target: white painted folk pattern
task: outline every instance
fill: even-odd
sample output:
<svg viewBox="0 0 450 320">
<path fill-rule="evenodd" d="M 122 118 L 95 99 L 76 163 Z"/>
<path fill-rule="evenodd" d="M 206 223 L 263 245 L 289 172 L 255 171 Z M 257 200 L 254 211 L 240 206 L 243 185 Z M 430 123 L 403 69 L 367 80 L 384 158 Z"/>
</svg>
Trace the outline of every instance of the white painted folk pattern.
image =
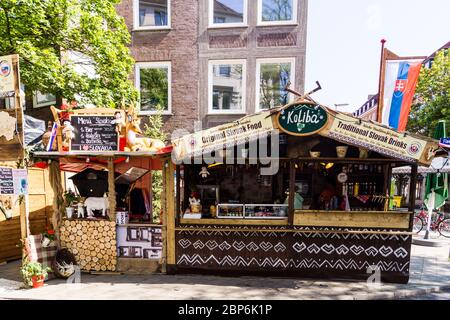
<svg viewBox="0 0 450 320">
<path fill-rule="evenodd" d="M 292 248 L 295 252 L 300 253 L 305 250 L 311 254 L 318 254 L 323 252 L 329 255 L 336 253 L 340 255 L 347 255 L 349 252 L 355 255 L 359 255 L 363 253 L 367 256 L 375 256 L 380 255 L 386 258 L 387 257 L 393 254 L 398 258 L 405 258 L 409 253 L 402 247 L 395 249 L 389 246 L 384 245 L 379 248 L 372 246 L 365 248 L 359 245 L 353 245 L 349 247 L 343 244 L 336 247 L 332 244 L 324 244 L 320 247 L 314 243 L 308 246 L 303 242 L 295 242 L 292 246 Z M 250 252 L 256 252 L 260 250 L 266 252 L 273 250 L 278 253 L 281 252 L 285 252 L 287 249 L 283 243 L 279 242 L 275 245 L 269 242 L 265 242 L 257 243 L 252 241 L 246 244 L 242 241 L 234 241 L 230 244 L 229 242 L 225 241 L 219 244 L 214 240 L 208 240 L 205 244 L 201 240 L 197 240 L 193 244 L 190 240 L 182 238 L 177 243 L 184 249 L 186 249 L 192 245 L 194 249 L 200 249 L 207 248 L 212 251 L 218 248 L 222 251 L 226 251 L 232 248 L 240 252 L 246 250 Z"/>
<path fill-rule="evenodd" d="M 282 268 L 309 269 L 360 270 L 364 271 L 373 265 L 366 261 L 357 261 L 353 259 L 322 260 L 318 260 L 310 258 L 298 259 L 286 259 L 266 257 L 267 258 L 246 258 L 239 256 L 234 257 L 227 255 L 221 258 L 218 258 L 213 255 L 211 255 L 204 257 L 198 254 L 191 255 L 183 254 L 178 260 L 177 265 L 193 267 L 194 265 L 205 266 L 212 264 L 224 267 L 242 267 L 275 268 Z M 401 263 L 394 261 L 380 261 L 376 264 L 382 271 L 405 272 L 409 271 L 409 262 Z"/>
</svg>

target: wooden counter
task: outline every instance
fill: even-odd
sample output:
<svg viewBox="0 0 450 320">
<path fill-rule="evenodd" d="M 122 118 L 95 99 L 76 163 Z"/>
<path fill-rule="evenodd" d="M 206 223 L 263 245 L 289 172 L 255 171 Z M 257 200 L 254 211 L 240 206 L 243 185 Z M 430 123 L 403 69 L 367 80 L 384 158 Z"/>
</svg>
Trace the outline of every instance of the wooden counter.
<svg viewBox="0 0 450 320">
<path fill-rule="evenodd" d="M 295 211 L 293 226 L 322 227 L 350 227 L 375 228 L 408 229 L 411 213 L 403 211 L 391 211 L 387 212 L 373 211 L 352 211 L 348 212 L 344 211 Z"/>
<path fill-rule="evenodd" d="M 135 223 L 129 222 L 131 223 L 123 224 L 116 224 L 117 227 L 162 227 L 162 225 L 161 224 L 143 223 Z"/>
<path fill-rule="evenodd" d="M 287 218 L 285 219 L 266 219 L 268 220 L 262 219 L 180 219 L 180 224 L 197 225 L 235 225 L 240 226 L 244 225 L 277 226 L 287 226 L 288 222 Z"/>
</svg>

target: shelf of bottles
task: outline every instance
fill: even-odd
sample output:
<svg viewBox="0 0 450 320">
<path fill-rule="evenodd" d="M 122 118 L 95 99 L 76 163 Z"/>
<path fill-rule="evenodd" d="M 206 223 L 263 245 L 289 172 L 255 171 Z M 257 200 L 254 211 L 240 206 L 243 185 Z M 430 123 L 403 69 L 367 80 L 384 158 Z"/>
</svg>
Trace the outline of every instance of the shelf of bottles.
<svg viewBox="0 0 450 320">
<path fill-rule="evenodd" d="M 282 204 L 219 204 L 217 207 L 217 217 L 224 219 L 283 219 L 287 218 L 288 209 L 288 205 Z"/>
<path fill-rule="evenodd" d="M 343 167 L 342 171 L 347 174 L 348 180 L 341 184 L 341 196 L 348 196 L 351 211 L 377 211 L 383 209 L 386 197 L 383 193 L 384 181 L 383 166 L 375 164 L 350 164 Z"/>
<path fill-rule="evenodd" d="M 244 218 L 244 205 L 242 204 L 218 204 L 217 207 L 217 218 L 226 219 L 239 219 Z"/>
</svg>

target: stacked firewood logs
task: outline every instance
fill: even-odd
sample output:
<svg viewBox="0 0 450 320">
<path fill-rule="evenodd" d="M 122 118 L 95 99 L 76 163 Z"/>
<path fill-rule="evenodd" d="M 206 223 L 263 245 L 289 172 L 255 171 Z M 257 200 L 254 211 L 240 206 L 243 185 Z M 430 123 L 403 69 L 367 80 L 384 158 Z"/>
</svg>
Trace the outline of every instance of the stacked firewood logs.
<svg viewBox="0 0 450 320">
<path fill-rule="evenodd" d="M 115 222 L 106 221 L 64 220 L 60 229 L 61 246 L 69 249 L 74 255 L 81 270 L 90 271 L 115 271 L 117 263 L 116 238 Z"/>
</svg>

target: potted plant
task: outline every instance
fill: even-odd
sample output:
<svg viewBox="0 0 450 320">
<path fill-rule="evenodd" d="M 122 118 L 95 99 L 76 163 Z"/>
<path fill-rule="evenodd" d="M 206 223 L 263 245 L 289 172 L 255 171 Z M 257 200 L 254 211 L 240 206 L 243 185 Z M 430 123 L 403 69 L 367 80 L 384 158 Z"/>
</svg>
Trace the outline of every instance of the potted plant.
<svg viewBox="0 0 450 320">
<path fill-rule="evenodd" d="M 72 206 L 75 202 L 79 200 L 79 197 L 70 189 L 64 192 L 64 199 L 66 210 L 66 212 L 67 218 L 71 219 L 73 215 L 74 211 L 74 209 Z"/>
<path fill-rule="evenodd" d="M 55 231 L 53 230 L 48 230 L 42 234 L 42 245 L 43 247 L 47 247 L 51 245 L 50 244 L 56 240 Z"/>
<path fill-rule="evenodd" d="M 43 267 L 41 263 L 37 262 L 28 262 L 22 266 L 21 271 L 25 284 L 34 288 L 38 288 L 43 286 L 46 276 L 47 278 L 48 272 L 52 270 L 51 269 L 47 267 Z"/>
</svg>

